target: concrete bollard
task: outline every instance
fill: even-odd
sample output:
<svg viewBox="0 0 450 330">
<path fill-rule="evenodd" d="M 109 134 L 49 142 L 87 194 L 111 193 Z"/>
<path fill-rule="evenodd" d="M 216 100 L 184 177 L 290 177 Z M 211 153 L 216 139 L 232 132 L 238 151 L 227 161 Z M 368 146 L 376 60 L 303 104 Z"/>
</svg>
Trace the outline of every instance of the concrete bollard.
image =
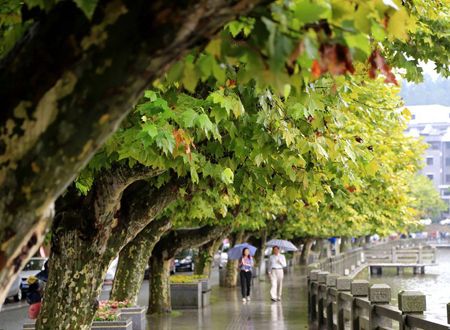
<svg viewBox="0 0 450 330">
<path fill-rule="evenodd" d="M 353 296 L 368 296 L 369 292 L 369 282 L 366 280 L 353 280 L 351 283 L 351 292 Z"/>
<path fill-rule="evenodd" d="M 422 314 L 426 309 L 426 296 L 422 292 L 416 291 L 405 290 L 398 293 L 398 306 L 402 313 L 418 313 Z"/>
<path fill-rule="evenodd" d="M 317 281 L 318 279 L 318 275 L 321 271 L 322 270 L 315 269 L 313 270 L 311 270 L 310 274 L 309 274 L 311 282 L 312 281 Z"/>
<path fill-rule="evenodd" d="M 337 274 L 332 273 L 328 275 L 326 281 L 326 285 L 329 287 L 336 287 L 337 285 L 337 280 L 340 276 L 341 275 Z"/>
<path fill-rule="evenodd" d="M 369 289 L 369 300 L 373 303 L 386 304 L 390 303 L 391 297 L 391 289 L 389 285 L 385 284 L 373 284 Z"/>
<path fill-rule="evenodd" d="M 342 291 L 350 291 L 351 289 L 351 285 L 352 281 L 349 277 L 343 276 L 341 276 L 337 278 L 336 283 L 337 290 Z"/>
<path fill-rule="evenodd" d="M 322 284 L 325 284 L 326 282 L 327 277 L 329 274 L 330 273 L 326 271 L 322 271 L 318 273 L 317 277 L 317 281 Z"/>
</svg>

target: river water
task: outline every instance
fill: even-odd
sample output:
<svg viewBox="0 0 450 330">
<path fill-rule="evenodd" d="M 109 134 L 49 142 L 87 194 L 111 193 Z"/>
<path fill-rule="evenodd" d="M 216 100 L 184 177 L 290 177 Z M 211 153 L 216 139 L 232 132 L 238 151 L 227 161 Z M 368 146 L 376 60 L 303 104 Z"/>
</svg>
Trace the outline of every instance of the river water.
<svg viewBox="0 0 450 330">
<path fill-rule="evenodd" d="M 397 295 L 400 290 L 413 290 L 420 291 L 426 295 L 427 310 L 425 314 L 433 318 L 446 322 L 447 318 L 446 306 L 450 301 L 450 248 L 437 249 L 437 266 L 425 267 L 425 275 L 413 275 L 412 272 L 400 275 L 396 275 L 396 270 L 383 270 L 383 276 L 372 275 L 370 279 L 370 283 L 384 283 L 390 285 L 392 290 L 392 304 L 397 306 Z"/>
</svg>

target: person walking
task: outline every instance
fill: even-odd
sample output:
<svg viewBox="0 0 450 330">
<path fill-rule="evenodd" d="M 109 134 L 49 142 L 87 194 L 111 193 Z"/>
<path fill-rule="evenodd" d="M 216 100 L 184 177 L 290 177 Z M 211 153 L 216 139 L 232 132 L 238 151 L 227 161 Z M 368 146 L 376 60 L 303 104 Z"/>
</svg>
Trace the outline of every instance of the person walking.
<svg viewBox="0 0 450 330">
<path fill-rule="evenodd" d="M 284 271 L 283 268 L 287 266 L 285 256 L 281 254 L 278 246 L 274 246 L 272 250 L 272 254 L 269 259 L 269 270 L 268 270 L 271 281 L 271 291 L 270 289 L 271 300 L 274 302 L 281 300 L 282 288 L 282 283 L 284 275 Z"/>
<path fill-rule="evenodd" d="M 253 260 L 250 254 L 250 250 L 248 248 L 244 248 L 242 252 L 242 256 L 239 261 L 240 277 L 241 290 L 242 296 L 242 300 L 244 303 L 250 301 L 250 295 L 252 275 Z"/>
</svg>

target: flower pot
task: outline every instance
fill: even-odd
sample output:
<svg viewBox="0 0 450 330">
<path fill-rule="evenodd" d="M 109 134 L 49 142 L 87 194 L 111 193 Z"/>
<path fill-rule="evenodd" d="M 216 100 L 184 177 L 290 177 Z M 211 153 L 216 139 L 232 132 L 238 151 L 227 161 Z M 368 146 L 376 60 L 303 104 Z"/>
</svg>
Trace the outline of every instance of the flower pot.
<svg viewBox="0 0 450 330">
<path fill-rule="evenodd" d="M 22 329 L 30 330 L 34 330 L 35 328 L 35 321 L 30 321 L 24 324 Z"/>
<path fill-rule="evenodd" d="M 111 329 L 118 330 L 132 330 L 133 328 L 132 322 L 130 318 L 126 320 L 108 321 L 94 321 L 91 326 L 91 330 L 113 330 Z"/>
<path fill-rule="evenodd" d="M 190 283 L 173 283 L 170 285 L 171 295 L 171 300 L 172 308 L 177 309 L 200 309 L 202 306 L 202 288 L 204 284 L 200 281 Z"/>
<path fill-rule="evenodd" d="M 120 313 L 120 318 L 121 320 L 125 320 L 130 319 L 132 322 L 132 329 L 135 330 L 145 330 L 145 314 L 146 310 L 145 307 L 138 306 L 135 306 L 131 307 L 121 308 Z"/>
</svg>

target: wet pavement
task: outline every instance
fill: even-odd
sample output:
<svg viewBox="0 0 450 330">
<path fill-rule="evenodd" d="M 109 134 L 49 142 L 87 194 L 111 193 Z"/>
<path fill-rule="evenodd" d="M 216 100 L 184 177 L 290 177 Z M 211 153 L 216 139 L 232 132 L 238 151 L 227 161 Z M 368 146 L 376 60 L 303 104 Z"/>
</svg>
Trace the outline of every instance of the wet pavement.
<svg viewBox="0 0 450 330">
<path fill-rule="evenodd" d="M 269 292 L 270 284 L 267 278 L 263 281 L 254 279 L 253 291 L 251 295 L 251 302 L 243 304 L 239 288 L 227 289 L 214 286 L 212 292 L 211 305 L 201 310 L 191 310 L 175 311 L 171 316 L 155 317 L 148 317 L 147 329 L 179 330 L 196 329 L 225 329 L 229 330 L 240 329 L 256 330 L 274 329 L 278 330 L 291 329 L 308 329 L 307 316 L 307 303 L 306 278 L 302 269 L 296 269 L 296 271 L 285 276 L 284 281 L 282 302 L 271 303 Z"/>
<path fill-rule="evenodd" d="M 282 302 L 272 303 L 269 295 L 270 283 L 267 277 L 263 280 L 254 279 L 250 302 L 245 304 L 242 302 L 239 288 L 226 289 L 218 287 L 218 268 L 214 269 L 211 280 L 213 286 L 211 296 L 211 305 L 201 310 L 180 310 L 164 316 L 147 316 L 147 330 L 161 329 L 166 330 L 208 329 L 229 330 L 239 329 L 258 330 L 273 329 L 277 330 L 292 329 L 308 329 L 307 322 L 307 304 L 306 279 L 303 268 L 298 267 L 295 271 L 285 276 L 284 281 Z M 29 321 L 26 316 L 28 305 L 24 302 L 16 304 L 6 304 L 0 314 L 0 330 L 20 330 L 24 323 Z M 138 300 L 139 305 L 147 306 L 148 298 L 148 281 L 144 281 Z M 107 299 L 110 287 L 106 286 L 100 299 Z"/>
</svg>

